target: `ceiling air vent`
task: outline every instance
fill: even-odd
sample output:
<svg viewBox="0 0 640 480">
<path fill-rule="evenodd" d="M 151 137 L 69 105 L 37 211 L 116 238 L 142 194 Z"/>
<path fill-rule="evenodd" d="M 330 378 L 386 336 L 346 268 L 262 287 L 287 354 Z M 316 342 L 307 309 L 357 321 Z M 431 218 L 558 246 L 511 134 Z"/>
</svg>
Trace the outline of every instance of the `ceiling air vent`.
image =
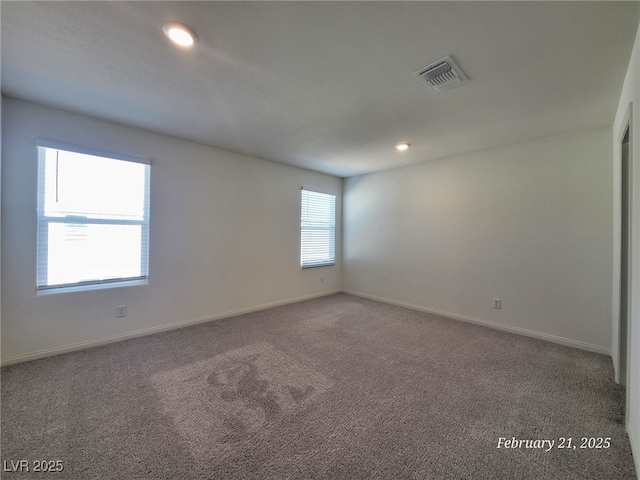
<svg viewBox="0 0 640 480">
<path fill-rule="evenodd" d="M 450 56 L 447 56 L 415 72 L 415 75 L 429 85 L 435 92 L 439 93 L 458 86 L 468 80 L 460 68 L 454 62 Z"/>
</svg>

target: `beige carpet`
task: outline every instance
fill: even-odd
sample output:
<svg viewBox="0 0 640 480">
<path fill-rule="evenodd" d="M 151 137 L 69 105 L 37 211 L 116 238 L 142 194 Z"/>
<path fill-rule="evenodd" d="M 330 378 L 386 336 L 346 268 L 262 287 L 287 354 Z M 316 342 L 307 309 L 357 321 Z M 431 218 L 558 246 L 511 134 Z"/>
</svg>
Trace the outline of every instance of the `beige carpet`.
<svg viewBox="0 0 640 480">
<path fill-rule="evenodd" d="M 608 357 L 341 294 L 87 350 L 2 368 L 2 478 L 123 479 L 633 479 L 635 475 L 628 439 L 622 427 L 624 390 L 614 383 L 611 361 Z M 36 460 L 61 460 L 64 470 L 56 474 L 32 472 Z M 28 460 L 29 472 L 8 472 L 19 468 L 19 460 Z"/>
</svg>

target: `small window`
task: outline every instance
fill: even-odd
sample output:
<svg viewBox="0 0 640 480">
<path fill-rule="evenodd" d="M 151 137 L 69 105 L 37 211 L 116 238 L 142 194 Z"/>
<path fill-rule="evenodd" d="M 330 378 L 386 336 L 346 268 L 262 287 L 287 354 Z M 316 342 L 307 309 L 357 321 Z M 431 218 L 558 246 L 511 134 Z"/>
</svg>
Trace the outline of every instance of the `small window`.
<svg viewBox="0 0 640 480">
<path fill-rule="evenodd" d="M 301 200 L 301 268 L 329 265 L 335 265 L 335 207 L 336 195 L 324 193 L 306 189 L 302 189 Z"/>
<path fill-rule="evenodd" d="M 148 272 L 149 199 L 149 164 L 143 160 L 106 156 L 78 150 L 73 147 L 60 148 L 38 145 L 38 200 L 37 289 L 43 292 L 90 289 L 146 283 Z"/>
</svg>

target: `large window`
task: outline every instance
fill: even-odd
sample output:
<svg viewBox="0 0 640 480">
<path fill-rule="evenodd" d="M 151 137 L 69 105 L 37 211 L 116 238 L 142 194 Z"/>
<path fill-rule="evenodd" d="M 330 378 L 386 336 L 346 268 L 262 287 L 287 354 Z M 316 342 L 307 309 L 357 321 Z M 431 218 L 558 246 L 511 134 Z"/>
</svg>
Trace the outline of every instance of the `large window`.
<svg viewBox="0 0 640 480">
<path fill-rule="evenodd" d="M 323 193 L 303 188 L 301 196 L 301 268 L 311 267 L 335 264 L 335 207 L 336 195 Z"/>
<path fill-rule="evenodd" d="M 150 166 L 147 161 L 120 156 L 103 156 L 72 147 L 58 147 L 52 144 L 40 142 L 38 148 L 39 167 L 38 188 L 37 290 L 42 291 L 60 291 L 146 283 L 148 272 L 149 185 Z"/>
</svg>

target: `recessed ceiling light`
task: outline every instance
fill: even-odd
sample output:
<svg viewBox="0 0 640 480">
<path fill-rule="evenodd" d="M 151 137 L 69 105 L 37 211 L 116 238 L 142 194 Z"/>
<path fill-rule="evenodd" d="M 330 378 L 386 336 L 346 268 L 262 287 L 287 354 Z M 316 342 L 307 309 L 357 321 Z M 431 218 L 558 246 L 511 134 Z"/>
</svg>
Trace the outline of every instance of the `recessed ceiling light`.
<svg viewBox="0 0 640 480">
<path fill-rule="evenodd" d="M 198 38 L 194 31 L 185 25 L 175 22 L 168 22 L 163 25 L 162 29 L 166 36 L 175 43 L 181 46 L 186 47 L 192 46 L 198 39 Z"/>
<path fill-rule="evenodd" d="M 399 144 L 398 144 L 394 147 L 399 151 L 406 151 L 410 146 L 410 144 L 408 143 L 401 143 Z"/>
</svg>

